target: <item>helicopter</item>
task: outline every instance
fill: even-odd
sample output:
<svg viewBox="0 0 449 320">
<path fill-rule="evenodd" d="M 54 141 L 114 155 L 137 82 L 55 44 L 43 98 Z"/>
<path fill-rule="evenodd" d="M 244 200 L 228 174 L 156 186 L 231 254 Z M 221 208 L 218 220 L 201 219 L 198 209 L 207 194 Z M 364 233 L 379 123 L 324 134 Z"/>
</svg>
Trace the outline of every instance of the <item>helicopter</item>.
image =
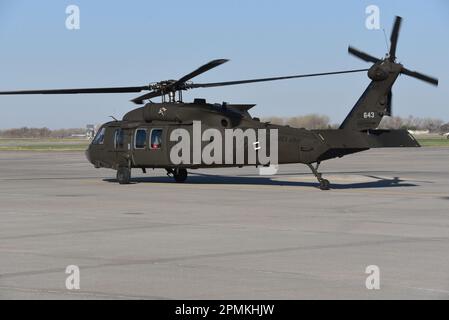
<svg viewBox="0 0 449 320">
<path fill-rule="evenodd" d="M 128 93 L 148 92 L 130 101 L 141 106 L 125 114 L 122 120 L 115 119 L 102 125 L 86 151 L 86 158 L 97 168 L 108 168 L 116 170 L 117 183 L 129 184 L 131 180 L 131 169 L 141 169 L 145 174 L 147 169 L 163 168 L 177 182 L 185 182 L 188 176 L 188 170 L 203 168 L 257 166 L 298 163 L 307 165 L 318 181 L 320 190 L 330 190 L 330 183 L 318 170 L 323 161 L 365 151 L 372 148 L 399 147 L 421 147 L 415 138 L 405 130 L 377 129 L 383 117 L 392 115 L 392 88 L 399 75 L 403 74 L 437 86 L 438 79 L 408 69 L 396 61 L 396 50 L 402 18 L 397 16 L 392 29 L 389 52 L 381 59 L 349 46 L 348 53 L 372 64 L 369 68 L 352 70 L 210 83 L 192 83 L 193 78 L 225 63 L 227 59 L 213 60 L 177 80 L 168 80 L 151 83 L 143 86 L 125 87 L 12 91 L 0 92 L 0 95 Z M 183 91 L 199 88 L 207 88 L 311 77 L 345 74 L 365 71 L 371 81 L 338 129 L 324 129 L 310 130 L 272 124 L 251 116 L 249 111 L 255 104 L 214 104 L 198 98 L 191 102 L 182 102 Z M 226 143 L 219 137 L 226 136 L 228 130 L 241 134 L 241 155 L 235 148 L 219 150 Z M 270 149 L 270 156 L 276 156 L 276 161 L 263 161 L 254 155 L 260 153 L 259 142 L 264 141 L 263 146 Z M 215 148 L 208 148 L 215 161 L 206 161 L 201 156 L 207 147 L 213 144 Z M 203 152 L 199 157 L 194 155 L 195 143 Z M 186 141 L 180 141 L 180 132 L 189 133 Z M 177 148 L 182 142 L 185 149 L 180 152 Z M 161 96 L 161 102 L 150 101 Z M 244 135 L 253 129 L 253 135 Z M 214 133 L 205 136 L 207 130 Z"/>
</svg>

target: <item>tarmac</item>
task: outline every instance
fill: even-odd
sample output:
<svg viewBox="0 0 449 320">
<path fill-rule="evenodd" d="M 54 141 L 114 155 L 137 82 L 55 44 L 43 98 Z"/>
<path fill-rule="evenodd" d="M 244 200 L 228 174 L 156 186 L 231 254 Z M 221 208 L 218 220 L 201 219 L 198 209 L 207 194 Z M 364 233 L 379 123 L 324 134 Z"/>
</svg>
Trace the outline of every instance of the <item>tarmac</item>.
<svg viewBox="0 0 449 320">
<path fill-rule="evenodd" d="M 132 185 L 119 185 L 112 170 L 92 168 L 81 152 L 0 152 L 0 299 L 449 299 L 449 148 L 379 149 L 324 162 L 321 167 L 324 177 L 331 181 L 331 191 L 322 191 L 307 167 L 299 164 L 282 166 L 276 176 L 260 176 L 256 168 L 191 170 L 187 183 L 177 184 L 161 170 L 149 171 L 146 175 L 134 170 Z M 80 271 L 80 289 L 69 290 L 66 286 L 66 268 L 70 265 L 78 266 Z M 366 268 L 375 265 L 379 271 L 379 289 L 368 289 Z"/>
</svg>

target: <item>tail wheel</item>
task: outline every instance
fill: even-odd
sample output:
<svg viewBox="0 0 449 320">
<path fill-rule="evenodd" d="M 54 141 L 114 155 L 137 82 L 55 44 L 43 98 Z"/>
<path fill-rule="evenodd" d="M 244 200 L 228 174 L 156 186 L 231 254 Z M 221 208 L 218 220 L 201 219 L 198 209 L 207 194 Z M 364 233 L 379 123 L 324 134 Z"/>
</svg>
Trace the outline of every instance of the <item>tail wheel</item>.
<svg viewBox="0 0 449 320">
<path fill-rule="evenodd" d="M 187 170 L 186 169 L 178 168 L 173 170 L 173 176 L 176 182 L 181 183 L 185 182 L 187 178 L 188 174 Z"/>
<path fill-rule="evenodd" d="M 119 167 L 117 171 L 117 180 L 119 183 L 120 184 L 128 184 L 130 183 L 131 175 L 131 170 L 127 167 Z"/>
<path fill-rule="evenodd" d="M 320 180 L 322 181 L 319 181 L 320 185 L 320 189 L 323 190 L 329 190 L 330 188 L 330 182 L 328 180 L 324 179 Z"/>
</svg>

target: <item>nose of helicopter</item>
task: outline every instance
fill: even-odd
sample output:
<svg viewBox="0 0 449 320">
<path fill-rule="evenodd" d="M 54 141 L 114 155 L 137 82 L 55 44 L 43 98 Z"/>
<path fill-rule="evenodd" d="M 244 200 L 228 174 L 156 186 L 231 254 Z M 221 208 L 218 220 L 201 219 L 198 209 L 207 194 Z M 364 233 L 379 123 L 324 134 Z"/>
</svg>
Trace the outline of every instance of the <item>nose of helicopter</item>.
<svg viewBox="0 0 449 320">
<path fill-rule="evenodd" d="M 92 163 L 91 159 L 90 146 L 85 150 L 85 155 L 87 160 L 91 163 Z"/>
</svg>

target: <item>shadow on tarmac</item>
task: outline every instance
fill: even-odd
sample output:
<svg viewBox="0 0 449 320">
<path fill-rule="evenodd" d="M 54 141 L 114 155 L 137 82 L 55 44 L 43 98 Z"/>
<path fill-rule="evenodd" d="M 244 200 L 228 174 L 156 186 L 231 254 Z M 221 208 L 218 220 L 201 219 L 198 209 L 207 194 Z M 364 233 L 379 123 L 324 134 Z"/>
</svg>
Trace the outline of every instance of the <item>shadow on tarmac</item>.
<svg viewBox="0 0 449 320">
<path fill-rule="evenodd" d="M 200 173 L 193 173 L 189 172 L 190 174 L 186 182 L 182 183 L 187 185 L 204 184 L 213 184 L 217 185 L 221 184 L 228 185 L 255 185 L 278 186 L 287 186 L 310 187 L 318 188 L 319 186 L 318 182 L 298 181 L 291 181 L 273 180 L 273 178 L 279 178 L 279 176 L 233 176 L 212 175 Z M 396 177 L 389 179 L 369 175 L 361 174 L 361 176 L 377 180 L 364 182 L 346 183 L 333 183 L 331 180 L 331 189 L 363 189 L 378 188 L 401 187 L 413 187 L 418 185 Z M 175 183 L 172 177 L 157 176 L 155 177 L 136 177 L 131 179 L 131 183 Z M 117 179 L 103 179 L 103 181 L 117 183 Z M 325 179 L 326 174 L 322 175 Z M 338 173 L 343 175 L 346 173 Z"/>
</svg>

